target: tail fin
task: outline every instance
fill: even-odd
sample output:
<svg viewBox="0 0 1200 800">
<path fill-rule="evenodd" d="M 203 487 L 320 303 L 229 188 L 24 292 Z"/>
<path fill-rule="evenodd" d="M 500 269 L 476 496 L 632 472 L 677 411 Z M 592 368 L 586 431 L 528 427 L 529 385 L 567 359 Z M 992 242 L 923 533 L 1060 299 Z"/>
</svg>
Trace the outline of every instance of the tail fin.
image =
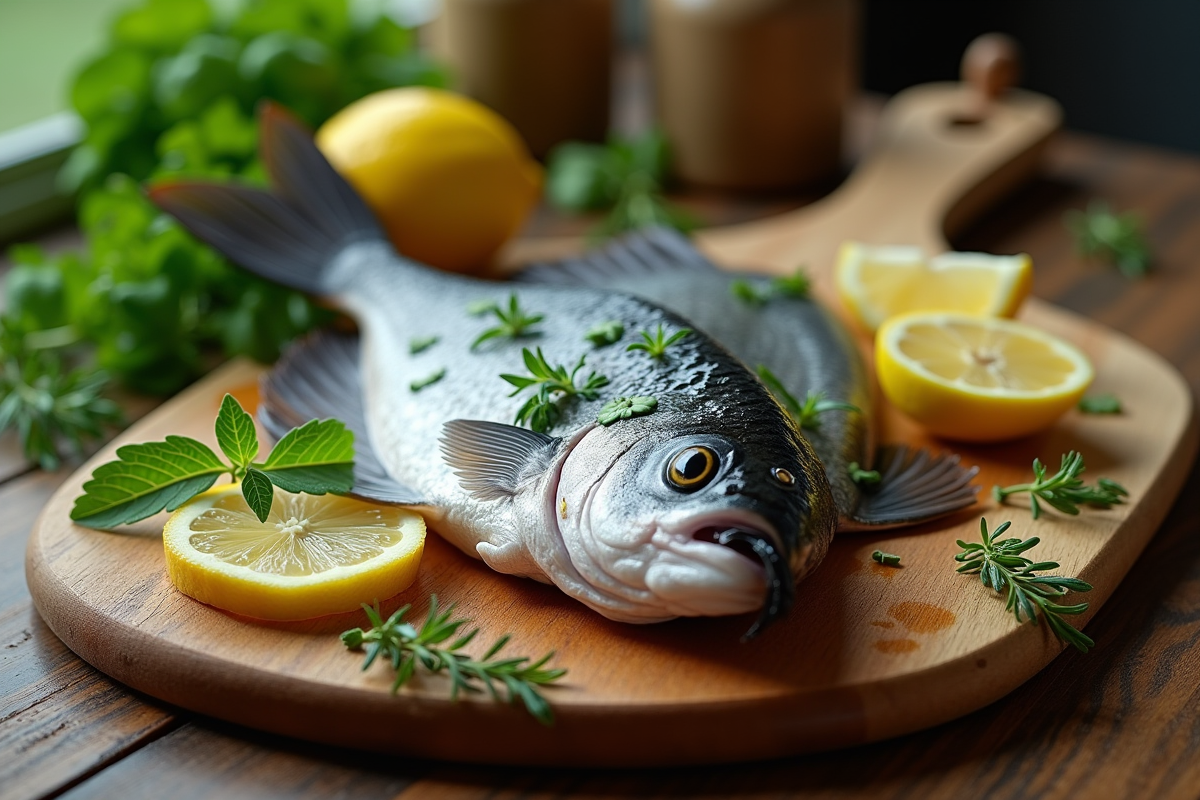
<svg viewBox="0 0 1200 800">
<path fill-rule="evenodd" d="M 260 111 L 260 153 L 272 182 L 273 193 L 238 185 L 197 182 L 163 182 L 148 190 L 152 201 L 179 220 L 192 233 L 239 264 L 264 277 L 307 292 L 326 295 L 340 288 L 325 285 L 324 272 L 337 254 L 354 241 L 385 241 L 384 233 L 362 199 L 321 154 L 307 129 L 278 105 L 266 103 Z"/>
</svg>

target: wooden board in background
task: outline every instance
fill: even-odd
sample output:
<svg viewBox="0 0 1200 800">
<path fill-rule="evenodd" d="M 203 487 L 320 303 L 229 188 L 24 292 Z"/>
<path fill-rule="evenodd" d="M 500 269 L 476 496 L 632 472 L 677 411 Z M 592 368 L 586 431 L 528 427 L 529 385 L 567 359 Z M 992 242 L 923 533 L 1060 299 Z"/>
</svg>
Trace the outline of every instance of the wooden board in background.
<svg viewBox="0 0 1200 800">
<path fill-rule="evenodd" d="M 975 538 L 979 516 L 1015 519 L 1019 531 L 1044 537 L 1037 554 L 1094 584 L 1093 611 L 1111 594 L 1170 506 L 1197 446 L 1192 399 L 1185 383 L 1159 357 L 1115 333 L 1043 304 L 1029 303 L 1023 317 L 1079 344 L 1097 365 L 1096 389 L 1119 393 L 1128 411 L 1120 417 L 1069 416 L 1044 435 L 1001 447 L 954 448 L 982 468 L 981 487 L 1025 477 L 1034 455 L 1052 461 L 1070 447 L 1086 452 L 1092 478 L 1105 474 L 1125 484 L 1134 496 L 1129 506 L 1030 523 L 1024 509 L 980 507 L 943 521 L 883 536 L 839 536 L 824 564 L 800 586 L 793 615 L 747 646 L 737 641 L 747 619 L 690 620 L 640 627 L 607 622 L 550 587 L 500 575 L 431 538 L 418 583 L 384 609 L 437 592 L 484 626 L 483 640 L 512 631 L 512 651 L 533 656 L 553 648 L 571 676 L 564 687 L 547 691 L 560 717 L 555 729 L 543 729 L 519 710 L 472 699 L 450 705 L 442 679 L 423 679 L 394 698 L 388 696 L 389 676 L 382 666 L 363 674 L 336 634 L 363 621 L 357 613 L 297 624 L 266 624 L 233 617 L 175 593 L 163 572 L 159 518 L 113 534 L 70 526 L 66 514 L 86 475 L 119 444 L 181 433 L 212 442 L 211 421 L 226 389 L 252 400 L 255 370 L 241 363 L 222 370 L 145 419 L 64 484 L 48 505 L 30 541 L 26 573 L 36 605 L 55 633 L 89 662 L 137 689 L 185 707 L 267 730 L 321 741 L 441 758 L 501 763 L 660 764 L 763 758 L 878 739 L 949 719 L 997 699 L 1033 674 L 1061 649 L 1045 628 L 1019 627 L 973 577 L 954 574 L 954 538 Z M 882 185 L 857 176 L 830 199 L 789 216 L 701 235 L 701 244 L 726 264 L 783 271 L 807 259 L 827 295 L 829 254 L 842 236 L 940 246 L 941 223 L 966 217 L 974 198 L 989 197 L 1017 179 L 1057 124 L 1057 107 L 1033 95 L 1014 95 L 963 140 L 949 123 L 962 103 L 956 87 L 924 88 L 891 104 L 881 145 L 860 171 Z M 885 439 L 930 445 L 913 425 L 889 413 L 884 420 Z M 904 569 L 873 566 L 868 555 L 876 547 L 903 554 Z M 888 215 L 887 210 L 923 209 L 920 215 Z"/>
</svg>

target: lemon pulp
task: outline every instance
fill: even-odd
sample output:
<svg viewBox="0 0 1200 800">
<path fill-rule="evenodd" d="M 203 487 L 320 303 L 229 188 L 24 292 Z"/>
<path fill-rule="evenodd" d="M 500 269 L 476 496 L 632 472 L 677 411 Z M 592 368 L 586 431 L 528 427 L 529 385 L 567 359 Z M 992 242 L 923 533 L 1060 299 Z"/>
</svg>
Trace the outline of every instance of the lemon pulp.
<svg viewBox="0 0 1200 800">
<path fill-rule="evenodd" d="M 276 490 L 268 520 L 260 522 L 245 502 L 238 486 L 224 486 L 203 494 L 174 512 L 163 531 L 169 577 L 180 590 L 199 601 L 247 616 L 276 620 L 301 619 L 353 610 L 362 603 L 389 598 L 406 588 L 414 580 L 423 548 L 425 527 L 420 515 L 397 507 L 379 507 L 346 497 L 291 494 Z"/>
<path fill-rule="evenodd" d="M 882 390 L 893 404 L 937 435 L 970 441 L 998 441 L 1030 434 L 1049 426 L 1078 401 L 1093 378 L 1093 369 L 1085 356 L 1070 344 L 1039 330 L 1015 321 L 955 314 L 910 314 L 889 320 L 880 330 L 876 342 L 876 363 Z"/>
<path fill-rule="evenodd" d="M 951 311 L 974 315 L 1012 317 L 1029 292 L 1032 279 L 1031 261 L 1027 255 L 999 256 L 980 253 L 946 253 L 927 259 L 919 248 L 891 246 L 873 247 L 848 241 L 839 252 L 836 275 L 839 294 L 862 325 L 873 332 L 887 319 L 900 314 L 921 311 Z"/>
</svg>

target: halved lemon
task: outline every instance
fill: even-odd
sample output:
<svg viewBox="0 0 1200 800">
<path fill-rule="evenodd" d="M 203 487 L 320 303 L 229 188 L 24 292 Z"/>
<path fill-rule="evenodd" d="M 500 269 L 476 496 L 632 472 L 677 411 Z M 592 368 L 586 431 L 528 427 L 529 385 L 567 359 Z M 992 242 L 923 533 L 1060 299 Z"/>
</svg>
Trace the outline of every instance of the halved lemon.
<svg viewBox="0 0 1200 800">
<path fill-rule="evenodd" d="M 928 313 L 899 316 L 886 322 L 876 336 L 876 367 L 882 390 L 892 404 L 937 435 L 966 441 L 985 442 L 1013 439 L 1047 428 L 1077 403 L 1095 376 L 1086 356 L 1071 344 L 1030 326 L 1010 320 L 946 313 Z"/>
<path fill-rule="evenodd" d="M 836 269 L 836 284 L 842 300 L 864 327 L 874 332 L 886 319 L 900 314 L 921 311 L 949 311 L 982 316 L 1012 317 L 1029 293 L 1032 281 L 1031 259 L 1026 255 L 1003 256 L 980 253 L 947 252 L 928 259 L 920 248 L 899 246 L 870 246 L 855 242 L 845 242 L 840 249 Z"/>
<path fill-rule="evenodd" d="M 360 604 L 391 598 L 414 581 L 424 547 L 425 525 L 419 514 L 400 508 L 374 505 L 342 496 L 293 494 L 276 490 L 269 518 L 261 523 L 243 499 L 239 485 L 226 485 L 207 491 L 175 511 L 163 530 L 168 575 L 177 588 L 194 599 L 242 615 L 269 620 L 298 620 L 358 609 Z"/>
</svg>

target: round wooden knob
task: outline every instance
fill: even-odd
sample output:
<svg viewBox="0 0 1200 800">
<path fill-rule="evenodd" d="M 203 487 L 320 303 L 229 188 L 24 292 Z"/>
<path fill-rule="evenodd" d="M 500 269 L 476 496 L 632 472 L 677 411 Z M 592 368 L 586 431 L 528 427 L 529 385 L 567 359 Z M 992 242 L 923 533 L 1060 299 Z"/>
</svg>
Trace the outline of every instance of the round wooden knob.
<svg viewBox="0 0 1200 800">
<path fill-rule="evenodd" d="M 961 68 L 961 79 L 971 86 L 984 102 L 994 100 L 1018 82 L 1020 71 L 1020 49 L 1016 41 L 1010 36 L 1000 33 L 988 33 L 975 38 L 965 51 Z"/>
</svg>

